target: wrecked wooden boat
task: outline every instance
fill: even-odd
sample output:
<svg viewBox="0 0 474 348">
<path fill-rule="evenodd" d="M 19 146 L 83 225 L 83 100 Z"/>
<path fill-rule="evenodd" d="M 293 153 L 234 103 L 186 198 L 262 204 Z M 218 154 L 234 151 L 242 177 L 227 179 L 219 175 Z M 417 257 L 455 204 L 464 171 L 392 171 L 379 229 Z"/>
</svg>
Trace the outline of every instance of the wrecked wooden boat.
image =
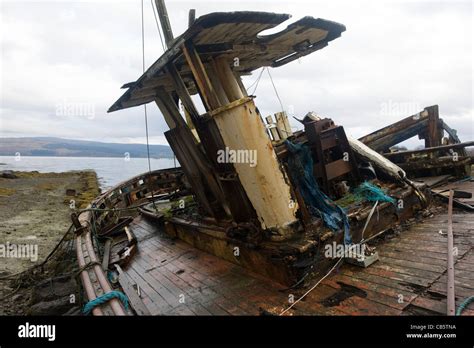
<svg viewBox="0 0 474 348">
<path fill-rule="evenodd" d="M 76 233 L 76 248 L 82 283 L 89 302 L 120 289 L 128 298 L 131 308 L 124 305 L 119 296 L 112 296 L 90 310 L 93 315 L 156 314 L 257 314 L 270 311 L 270 307 L 287 307 L 288 295 L 278 290 L 292 289 L 322 277 L 335 267 L 338 255 L 327 253 L 329 247 L 359 246 L 402 223 L 411 220 L 429 206 L 432 197 L 426 184 L 409 180 L 404 169 L 379 153 L 380 148 L 372 146 L 381 137 L 357 140 L 346 135 L 343 127 L 310 111 L 301 121 L 304 129 L 293 133 L 284 110 L 273 116 L 261 115 L 255 101 L 257 96 L 249 95 L 240 77 L 263 67 L 279 67 L 325 47 L 345 31 L 344 25 L 319 18 L 305 17 L 270 35 L 259 35 L 262 31 L 273 28 L 287 20 L 290 15 L 258 12 L 209 13 L 190 22 L 190 27 L 175 39 L 167 26 L 167 51 L 135 81 L 124 85 L 126 91 L 108 110 L 113 112 L 153 102 L 157 104 L 169 128 L 165 135 L 180 164 L 179 168 L 150 171 L 117 185 L 94 200 L 89 208 L 73 216 Z M 347 310 L 329 309 L 323 313 L 321 302 L 301 309 L 300 314 L 352 314 Z M 357 262 L 375 254 L 367 250 L 353 258 Z M 192 96 L 197 95 L 206 111 L 200 114 Z M 396 314 L 392 312 L 381 313 L 374 309 L 373 314 Z"/>
</svg>

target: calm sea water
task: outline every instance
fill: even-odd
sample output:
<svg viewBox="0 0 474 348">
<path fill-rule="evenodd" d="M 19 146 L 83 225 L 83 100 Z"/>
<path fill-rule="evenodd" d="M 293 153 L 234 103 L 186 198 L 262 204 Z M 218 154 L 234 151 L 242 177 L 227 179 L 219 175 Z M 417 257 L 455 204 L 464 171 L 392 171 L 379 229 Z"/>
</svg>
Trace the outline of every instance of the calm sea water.
<svg viewBox="0 0 474 348">
<path fill-rule="evenodd" d="M 148 160 L 145 158 L 130 158 L 128 161 L 123 158 L 100 158 L 78 157 L 53 157 L 23 156 L 18 160 L 13 156 L 0 156 L 0 170 L 32 171 L 45 172 L 62 172 L 74 170 L 80 170 L 91 169 L 96 171 L 100 185 L 103 190 L 111 187 L 118 183 L 134 176 L 148 171 Z M 174 159 L 151 159 L 151 170 L 174 168 Z"/>
</svg>

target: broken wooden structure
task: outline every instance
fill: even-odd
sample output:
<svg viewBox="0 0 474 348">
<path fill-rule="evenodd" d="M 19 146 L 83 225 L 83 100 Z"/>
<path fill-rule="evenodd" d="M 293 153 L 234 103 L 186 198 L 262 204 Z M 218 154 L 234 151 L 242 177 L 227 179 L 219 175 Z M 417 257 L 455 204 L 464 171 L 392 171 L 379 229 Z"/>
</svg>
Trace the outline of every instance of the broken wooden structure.
<svg viewBox="0 0 474 348">
<path fill-rule="evenodd" d="M 325 47 L 346 29 L 342 24 L 310 17 L 305 17 L 289 25 L 285 30 L 269 35 L 258 35 L 264 30 L 272 28 L 288 19 L 290 15 L 259 12 L 235 12 L 231 13 L 211 13 L 190 21 L 190 27 L 180 36 L 167 38 L 168 49 L 137 81 L 125 84 L 126 92 L 109 108 L 110 112 L 153 102 L 157 104 L 170 129 L 165 134 L 179 162 L 190 191 L 198 206 L 186 207 L 166 218 L 166 232 L 185 241 L 198 248 L 288 284 L 298 282 L 318 260 L 317 251 L 323 245 L 318 241 L 323 234 L 342 241 L 342 234 L 329 231 L 305 200 L 304 191 L 289 174 L 288 141 L 309 148 L 314 162 L 313 173 L 321 190 L 330 199 L 339 199 L 364 180 L 359 174 L 358 165 L 362 158 L 359 153 L 354 153 L 342 127 L 326 120 L 314 120 L 305 124 L 305 131 L 293 134 L 285 112 L 277 113 L 274 121 L 267 118 L 267 122 L 275 125 L 275 131 L 268 131 L 254 102 L 254 96 L 248 96 L 240 77 L 262 67 L 278 67 Z M 395 222 L 410 216 L 423 205 L 419 198 L 422 189 L 406 184 L 403 174 L 385 175 L 387 167 L 383 164 L 375 169 L 381 178 L 371 177 L 391 195 L 404 200 L 406 209 L 401 213 L 391 204 L 381 204 L 379 208 L 385 211 L 383 222 L 368 227 L 366 237 L 383 230 Z M 368 203 L 345 207 L 351 230 L 349 237 L 358 238 L 372 204 Z M 255 166 L 245 162 L 219 160 L 219 152 L 228 151 L 255 151 L 257 159 Z M 200 114 L 192 96 L 197 93 L 206 111 Z M 325 268 L 328 260 L 322 260 L 320 271 Z M 183 113 L 179 107 L 179 102 L 183 105 Z M 371 149 L 363 148 L 363 154 Z M 156 212 L 158 218 L 164 214 Z"/>
<path fill-rule="evenodd" d="M 470 166 L 473 160 L 467 153 L 465 147 L 474 146 L 474 141 L 461 142 L 455 130 L 451 128 L 440 118 L 438 105 L 433 105 L 414 115 L 410 116 L 376 131 L 359 139 L 361 141 L 398 165 L 412 178 L 418 177 L 437 176 L 447 174 L 451 174 L 459 178 L 470 176 Z M 389 148 L 415 136 L 425 140 L 425 148 L 420 150 L 396 151 L 391 152 Z"/>
</svg>

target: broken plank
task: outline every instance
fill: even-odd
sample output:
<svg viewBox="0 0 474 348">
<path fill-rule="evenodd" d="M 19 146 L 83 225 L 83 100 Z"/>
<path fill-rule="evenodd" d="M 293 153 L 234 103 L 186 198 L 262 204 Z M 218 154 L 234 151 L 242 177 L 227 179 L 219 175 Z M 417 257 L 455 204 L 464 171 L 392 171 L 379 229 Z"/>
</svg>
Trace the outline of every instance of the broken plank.
<svg viewBox="0 0 474 348">
<path fill-rule="evenodd" d="M 139 315 L 151 315 L 150 311 L 146 307 L 136 291 L 133 287 L 127 275 L 123 271 L 120 266 L 116 264 L 115 266 L 119 274 L 118 280 L 124 292 L 127 296 L 130 302 L 131 306 L 135 311 Z"/>
</svg>

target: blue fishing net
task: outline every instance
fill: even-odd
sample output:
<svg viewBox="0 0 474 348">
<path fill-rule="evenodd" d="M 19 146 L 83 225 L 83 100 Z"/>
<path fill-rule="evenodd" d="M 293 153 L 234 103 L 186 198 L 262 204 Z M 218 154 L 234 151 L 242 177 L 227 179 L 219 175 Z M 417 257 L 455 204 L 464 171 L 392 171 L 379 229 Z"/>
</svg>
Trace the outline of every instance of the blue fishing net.
<svg viewBox="0 0 474 348">
<path fill-rule="evenodd" d="M 352 243 L 349 228 L 349 224 L 347 216 L 343 209 L 336 204 L 323 192 L 319 188 L 316 180 L 313 174 L 313 161 L 310 149 L 305 145 L 294 143 L 287 140 L 285 142 L 289 152 L 288 161 L 288 166 L 293 182 L 297 185 L 308 208 L 312 215 L 321 218 L 326 226 L 335 232 L 340 232 L 344 229 L 344 244 L 348 245 Z"/>
<path fill-rule="evenodd" d="M 396 200 L 386 194 L 386 192 L 377 186 L 371 183 L 366 181 L 361 184 L 355 189 L 354 188 L 354 193 L 358 200 L 363 200 L 373 202 L 377 201 L 382 202 L 389 202 L 395 205 Z"/>
</svg>

